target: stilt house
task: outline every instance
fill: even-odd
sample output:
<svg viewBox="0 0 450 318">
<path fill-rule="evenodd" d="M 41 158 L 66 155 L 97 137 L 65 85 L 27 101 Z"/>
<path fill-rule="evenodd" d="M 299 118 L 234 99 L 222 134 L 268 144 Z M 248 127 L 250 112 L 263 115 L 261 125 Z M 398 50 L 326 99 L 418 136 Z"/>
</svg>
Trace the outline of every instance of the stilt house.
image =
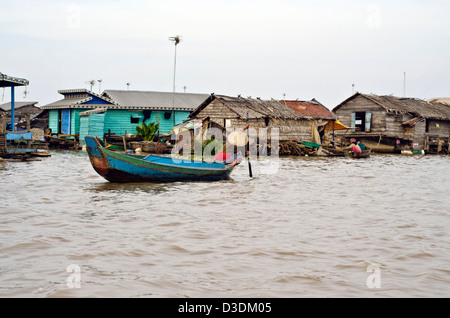
<svg viewBox="0 0 450 318">
<path fill-rule="evenodd" d="M 275 99 L 267 100 L 263 100 L 259 98 L 245 98 L 240 96 L 234 97 L 212 94 L 190 114 L 190 118 L 203 120 L 207 118 L 211 121 L 223 126 L 225 129 L 230 128 L 234 129 L 239 128 L 243 128 L 247 122 L 247 115 L 250 127 L 257 129 L 262 128 L 268 128 L 268 136 L 269 140 L 271 128 L 278 128 L 279 136 L 280 141 L 294 140 L 305 141 L 311 141 L 317 133 L 317 121 L 318 117 L 304 114 L 295 111 L 284 103 Z"/>
<path fill-rule="evenodd" d="M 64 98 L 41 108 L 49 111 L 49 127 L 55 134 L 79 135 L 80 141 L 84 142 L 83 134 L 88 133 L 97 135 L 101 138 L 107 133 L 119 135 L 130 134 L 136 134 L 136 126 L 144 123 L 155 122 L 160 123 L 160 134 L 168 134 L 174 125 L 179 124 L 187 118 L 193 109 L 197 107 L 209 95 L 205 94 L 176 93 L 118 90 L 106 90 L 100 95 L 85 89 L 77 89 L 73 90 L 60 90 L 59 92 Z"/>
<path fill-rule="evenodd" d="M 409 98 L 400 98 L 392 96 L 381 96 L 357 93 L 352 96 L 337 106 L 332 111 L 340 122 L 349 127 L 350 131 L 338 131 L 337 134 L 345 138 L 354 138 L 362 140 L 371 145 L 374 151 L 398 152 L 404 150 L 424 149 L 429 152 L 431 146 L 436 142 L 441 145 L 446 144 L 447 150 L 450 133 L 450 105 L 439 103 L 432 103 L 417 99 Z"/>
</svg>

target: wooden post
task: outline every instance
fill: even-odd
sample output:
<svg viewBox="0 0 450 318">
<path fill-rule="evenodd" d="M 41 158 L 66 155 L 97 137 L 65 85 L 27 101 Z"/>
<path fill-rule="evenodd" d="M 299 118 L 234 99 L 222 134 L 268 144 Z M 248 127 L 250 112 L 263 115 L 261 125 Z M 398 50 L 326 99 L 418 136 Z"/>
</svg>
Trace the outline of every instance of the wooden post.
<svg viewBox="0 0 450 318">
<path fill-rule="evenodd" d="M 126 138 L 124 134 L 123 139 L 123 143 L 125 153 L 127 150 L 126 142 Z"/>
<path fill-rule="evenodd" d="M 15 132 L 15 91 L 14 86 L 11 86 L 11 126 L 12 124 L 11 131 Z"/>
<path fill-rule="evenodd" d="M 6 117 L 4 114 L 0 114 L 0 156 L 5 154 L 7 153 L 6 134 Z"/>
<path fill-rule="evenodd" d="M 30 116 L 28 113 L 26 116 L 26 131 L 28 132 L 32 131 L 31 130 Z M 31 149 L 32 141 L 33 140 L 27 140 L 27 149 Z"/>
</svg>

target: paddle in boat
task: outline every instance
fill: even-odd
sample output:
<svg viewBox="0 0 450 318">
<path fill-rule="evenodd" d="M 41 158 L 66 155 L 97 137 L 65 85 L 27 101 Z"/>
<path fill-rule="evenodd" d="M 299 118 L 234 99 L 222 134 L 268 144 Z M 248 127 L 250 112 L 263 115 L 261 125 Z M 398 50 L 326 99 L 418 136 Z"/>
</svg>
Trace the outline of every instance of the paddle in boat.
<svg viewBox="0 0 450 318">
<path fill-rule="evenodd" d="M 230 179 L 230 175 L 234 167 L 223 163 L 216 162 L 192 161 L 173 159 L 169 156 L 150 155 L 144 156 L 123 153 L 107 149 L 103 147 L 98 137 L 85 136 L 86 147 L 92 166 L 97 173 L 108 181 L 120 183 L 129 182 L 166 182 L 189 181 L 217 181 Z"/>
</svg>

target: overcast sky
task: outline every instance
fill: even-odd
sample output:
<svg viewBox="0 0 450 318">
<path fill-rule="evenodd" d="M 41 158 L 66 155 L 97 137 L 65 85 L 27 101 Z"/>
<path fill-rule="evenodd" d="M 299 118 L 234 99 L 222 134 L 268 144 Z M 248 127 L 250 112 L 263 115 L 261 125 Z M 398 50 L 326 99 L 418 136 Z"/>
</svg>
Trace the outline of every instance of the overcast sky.
<svg viewBox="0 0 450 318">
<path fill-rule="evenodd" d="M 353 90 L 368 93 L 403 96 L 405 87 L 407 96 L 424 99 L 450 96 L 450 2 L 442 0 L 337 1 L 287 0 L 280 1 L 250 0 L 144 1 L 134 0 L 14 1 L 0 0 L 0 73 L 29 79 L 28 94 L 24 99 L 24 88 L 16 88 L 16 100 L 35 100 L 42 106 L 62 98 L 57 91 L 63 89 L 90 88 L 86 81 L 95 80 L 93 91 L 98 93 L 100 88 L 97 80 L 102 79 L 101 89 L 126 89 L 129 81 L 131 90 L 172 91 L 174 71 L 174 43 L 169 41 L 170 36 L 181 35 L 183 40 L 177 47 L 176 92 L 253 96 L 264 98 L 309 100 L 315 98 L 331 109 L 351 95 Z M 10 101 L 10 88 L 0 91 L 2 103 Z M 403 79 L 406 72 L 406 87 Z"/>
</svg>

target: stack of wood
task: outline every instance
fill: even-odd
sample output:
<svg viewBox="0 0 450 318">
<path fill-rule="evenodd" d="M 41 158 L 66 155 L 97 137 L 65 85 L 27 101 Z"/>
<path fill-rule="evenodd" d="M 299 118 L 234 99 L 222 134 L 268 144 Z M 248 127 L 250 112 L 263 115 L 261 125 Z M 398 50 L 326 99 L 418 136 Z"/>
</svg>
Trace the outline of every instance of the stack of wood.
<svg viewBox="0 0 450 318">
<path fill-rule="evenodd" d="M 131 149 L 135 150 L 140 149 L 142 153 L 161 154 L 170 154 L 171 152 L 172 147 L 162 143 L 163 142 L 142 141 L 132 141 L 134 142 L 130 142 L 130 145 Z"/>
<path fill-rule="evenodd" d="M 280 141 L 279 146 L 279 155 L 282 156 L 315 156 L 317 155 L 318 149 L 314 147 L 309 147 L 304 145 L 303 146 L 301 142 L 295 140 L 292 140 L 288 141 Z"/>
<path fill-rule="evenodd" d="M 324 155 L 331 157 L 341 157 L 345 156 L 345 154 L 343 150 L 339 148 L 336 148 L 332 146 L 322 146 L 322 151 Z"/>
</svg>

